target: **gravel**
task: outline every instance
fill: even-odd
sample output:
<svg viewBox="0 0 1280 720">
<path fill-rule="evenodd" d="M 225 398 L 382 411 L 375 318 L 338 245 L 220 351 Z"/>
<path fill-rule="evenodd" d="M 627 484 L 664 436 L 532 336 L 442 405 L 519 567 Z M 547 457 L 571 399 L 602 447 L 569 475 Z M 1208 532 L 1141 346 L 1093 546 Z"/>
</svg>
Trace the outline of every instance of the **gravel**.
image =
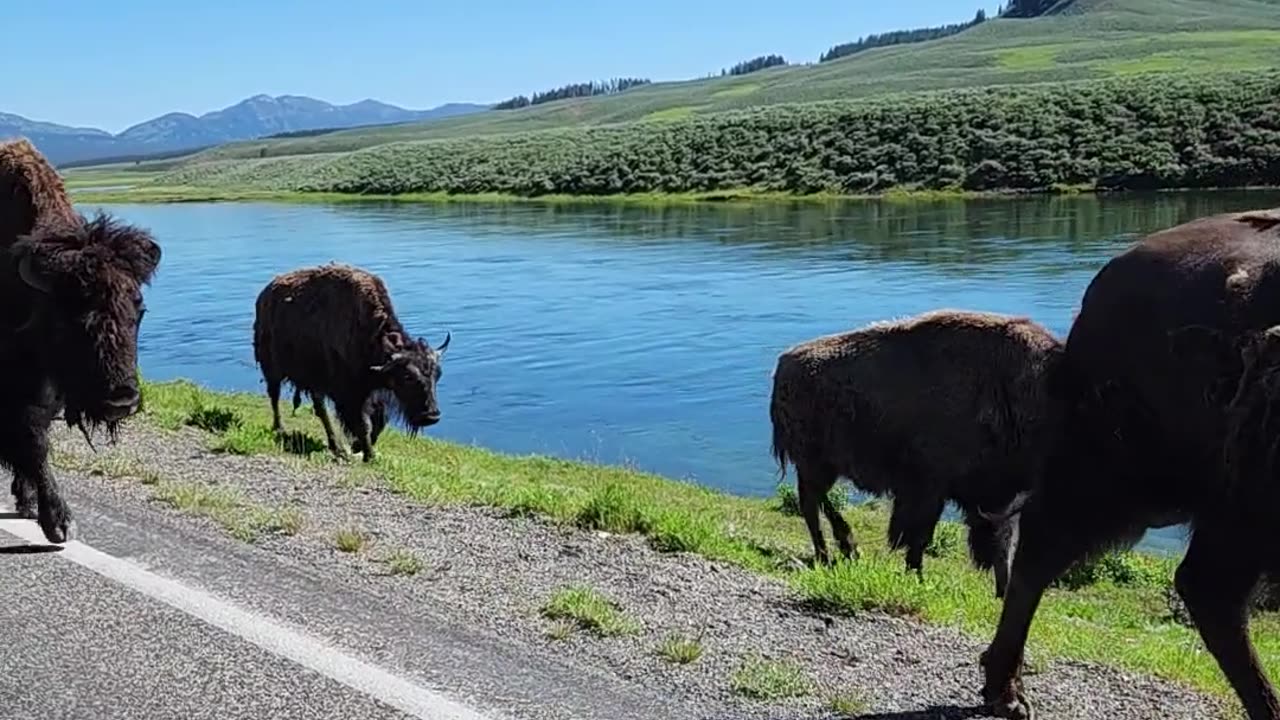
<svg viewBox="0 0 1280 720">
<path fill-rule="evenodd" d="M 520 639 L 551 654 L 609 672 L 622 680 L 676 696 L 709 719 L 728 706 L 734 718 L 812 719 L 841 717 L 830 709 L 832 697 L 854 698 L 868 719 L 981 718 L 977 660 L 985 642 L 948 629 L 873 613 L 851 618 L 824 615 L 799 607 L 784 583 L 691 555 L 657 553 L 640 538 L 564 528 L 533 518 L 507 518 L 494 509 L 420 506 L 381 488 L 347 483 L 341 465 L 321 466 L 290 458 L 230 456 L 207 451 L 207 436 L 192 429 L 171 433 L 135 423 L 123 430 L 118 448 L 99 447 L 98 459 L 112 452 L 132 459 L 126 463 L 102 463 L 106 474 L 59 473 L 63 482 L 83 491 L 110 492 L 130 502 L 150 503 L 151 488 L 136 479 L 114 478 L 139 459 L 162 479 L 237 488 L 253 501 L 269 507 L 296 507 L 306 516 L 301 532 L 292 536 L 275 534 L 257 539 L 259 551 L 324 570 L 429 607 L 459 623 Z M 1056 661 L 1025 680 L 1040 718 L 1227 718 L 1223 704 L 1177 685 L 1090 664 Z M 555 592 L 568 585 L 588 585 L 612 600 L 642 628 L 634 634 L 602 637 L 577 629 L 564 639 L 552 639 L 547 632 L 555 623 L 540 614 L 541 605 Z M 748 699 L 733 690 L 733 677 L 746 660 L 757 657 L 786 662 L 800 668 L 813 689 L 806 696 L 768 701 Z M 700 639 L 703 655 L 690 665 L 676 665 L 656 652 L 670 632 Z M 58 428 L 53 442 L 59 452 L 88 462 L 95 458 L 78 434 Z M 415 575 L 392 575 L 382 558 L 395 551 L 411 551 L 422 563 Z M 358 526 L 370 541 L 357 553 L 338 552 L 333 539 L 336 530 Z M 184 521 L 222 533 L 212 520 L 188 516 Z"/>
</svg>

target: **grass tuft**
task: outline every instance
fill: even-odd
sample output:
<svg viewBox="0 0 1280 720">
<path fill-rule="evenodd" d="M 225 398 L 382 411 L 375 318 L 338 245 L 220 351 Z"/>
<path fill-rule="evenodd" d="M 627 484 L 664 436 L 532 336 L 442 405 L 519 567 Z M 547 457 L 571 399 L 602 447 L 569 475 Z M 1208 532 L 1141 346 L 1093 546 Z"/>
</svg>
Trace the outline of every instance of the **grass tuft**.
<svg viewBox="0 0 1280 720">
<path fill-rule="evenodd" d="M 542 608 L 542 614 L 550 619 L 572 621 L 582 628 L 603 637 L 632 634 L 639 631 L 640 626 L 638 622 L 628 617 L 622 612 L 617 604 L 590 587 L 584 586 L 573 586 L 557 590 Z"/>
<path fill-rule="evenodd" d="M 801 667 L 791 662 L 765 659 L 758 656 L 752 656 L 747 658 L 731 677 L 731 687 L 734 692 L 749 698 L 765 701 L 771 701 L 810 695 L 814 689 L 814 685 Z"/>
<path fill-rule="evenodd" d="M 775 487 L 775 497 L 778 503 L 777 510 L 787 516 L 801 516 L 802 512 L 799 505 L 798 492 L 794 482 L 779 481 Z M 828 492 L 828 497 L 832 504 L 838 511 L 842 511 L 850 505 L 847 491 L 840 483 L 836 483 Z"/>
<path fill-rule="evenodd" d="M 340 551 L 346 553 L 356 553 L 363 549 L 367 542 L 367 538 L 363 530 L 353 527 L 342 528 L 335 532 L 333 540 L 336 548 Z"/>
<path fill-rule="evenodd" d="M 670 634 L 664 638 L 659 648 L 659 654 L 668 661 L 676 664 L 687 665 L 696 661 L 703 655 L 703 649 L 699 639 L 687 638 L 678 634 Z"/>
<path fill-rule="evenodd" d="M 220 434 L 242 425 L 243 421 L 241 417 L 233 411 L 222 407 L 197 405 L 186 419 L 186 424 L 216 434 Z"/>
<path fill-rule="evenodd" d="M 550 640 L 561 641 L 568 639 L 573 633 L 576 627 L 574 623 L 565 621 L 558 621 L 551 624 L 544 633 Z"/>
<path fill-rule="evenodd" d="M 403 549 L 395 549 L 381 559 L 386 564 L 391 574 L 399 576 L 414 576 L 423 569 L 423 564 L 420 558 L 410 551 Z"/>
<path fill-rule="evenodd" d="M 895 616 L 920 617 L 925 610 L 929 588 L 928 579 L 922 583 L 914 573 L 906 571 L 900 558 L 891 555 L 869 554 L 854 562 L 842 561 L 830 566 L 818 566 L 801 571 L 793 577 L 793 586 L 806 605 L 819 610 L 851 615 L 867 611 L 878 611 Z"/>
<path fill-rule="evenodd" d="M 589 497 L 585 505 L 578 511 L 576 522 L 580 527 L 616 533 L 643 533 L 651 527 L 647 509 L 640 504 L 633 490 L 619 483 L 610 482 L 602 486 Z"/>
<path fill-rule="evenodd" d="M 845 692 L 828 697 L 828 706 L 839 718 L 851 720 L 856 717 L 863 715 L 868 711 L 869 705 L 864 697 L 857 693 L 851 692 Z"/>
</svg>

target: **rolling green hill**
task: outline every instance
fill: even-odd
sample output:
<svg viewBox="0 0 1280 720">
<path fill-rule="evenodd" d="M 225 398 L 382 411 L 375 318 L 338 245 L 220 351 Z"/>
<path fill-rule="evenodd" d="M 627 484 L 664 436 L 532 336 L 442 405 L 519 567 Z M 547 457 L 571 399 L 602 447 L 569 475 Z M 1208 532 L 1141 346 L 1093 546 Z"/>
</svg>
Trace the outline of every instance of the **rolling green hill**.
<svg viewBox="0 0 1280 720">
<path fill-rule="evenodd" d="M 1037 19 L 995 19 L 955 36 L 923 43 L 875 49 L 830 62 L 775 68 L 744 76 L 652 84 L 613 96 L 562 101 L 517 110 L 490 112 L 468 117 L 372 129 L 344 131 L 316 137 L 243 142 L 218 147 L 193 156 L 192 161 L 348 151 L 391 142 L 464 137 L 652 120 L 675 120 L 711 113 L 766 105 L 860 98 L 926 90 L 1110 78 L 1153 72 L 1186 72 L 1266 69 L 1280 66 L 1280 0 L 1076 0 L 1059 13 Z"/>
</svg>

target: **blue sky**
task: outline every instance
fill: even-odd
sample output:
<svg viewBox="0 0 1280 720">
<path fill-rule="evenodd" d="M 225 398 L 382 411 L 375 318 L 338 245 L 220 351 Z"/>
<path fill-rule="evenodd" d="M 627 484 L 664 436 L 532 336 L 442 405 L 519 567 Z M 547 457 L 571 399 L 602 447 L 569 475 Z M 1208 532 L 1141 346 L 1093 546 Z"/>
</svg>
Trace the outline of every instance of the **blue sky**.
<svg viewBox="0 0 1280 720">
<path fill-rule="evenodd" d="M 869 33 L 965 20 L 983 5 L 991 14 L 998 2 L 941 0 L 803 0 L 792 3 L 760 0 L 651 0 L 633 4 L 592 0 L 433 2 L 429 0 L 226 0 L 200 3 L 177 0 L 64 0 L 58 3 L 12 2 L 4 9 L 6 56 L 20 62 L 6 74 L 0 110 L 56 123 L 99 127 L 113 132 L 171 110 L 202 114 L 259 93 L 308 95 L 341 104 L 369 97 L 408 107 L 424 108 L 455 101 L 487 102 L 572 82 L 621 76 L 674 80 L 700 76 L 759 54 L 781 53 L 789 60 L 813 60 L 830 46 Z"/>
</svg>

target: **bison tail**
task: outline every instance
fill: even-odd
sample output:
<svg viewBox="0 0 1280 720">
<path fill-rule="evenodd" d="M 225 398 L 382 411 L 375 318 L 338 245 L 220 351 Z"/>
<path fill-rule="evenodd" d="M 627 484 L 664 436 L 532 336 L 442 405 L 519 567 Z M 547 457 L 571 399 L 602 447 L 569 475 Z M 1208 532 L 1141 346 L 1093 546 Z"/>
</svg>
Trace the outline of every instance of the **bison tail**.
<svg viewBox="0 0 1280 720">
<path fill-rule="evenodd" d="M 776 401 L 771 401 L 770 412 L 772 432 L 770 452 L 779 467 L 779 481 L 785 480 L 787 465 L 790 460 L 788 451 L 789 439 L 786 431 L 786 422 Z"/>
</svg>

